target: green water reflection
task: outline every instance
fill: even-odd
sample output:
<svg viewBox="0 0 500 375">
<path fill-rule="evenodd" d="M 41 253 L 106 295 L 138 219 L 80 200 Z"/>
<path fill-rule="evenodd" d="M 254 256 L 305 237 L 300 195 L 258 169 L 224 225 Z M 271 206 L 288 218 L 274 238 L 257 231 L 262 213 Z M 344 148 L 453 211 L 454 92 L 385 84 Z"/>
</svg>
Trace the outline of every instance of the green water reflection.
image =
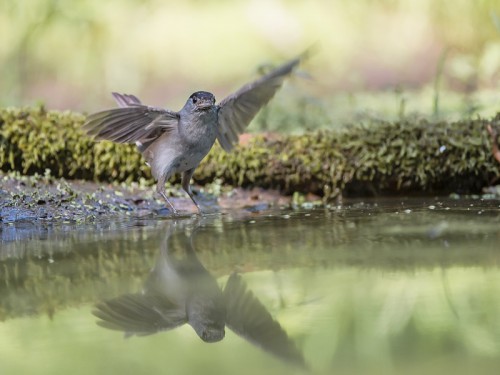
<svg viewBox="0 0 500 375">
<path fill-rule="evenodd" d="M 86 227 L 58 226 L 47 228 L 31 224 L 1 227 L 0 272 L 0 351 L 0 373 L 62 374 L 115 373 L 280 373 L 301 372 L 265 345 L 226 328 L 224 339 L 214 344 L 205 344 L 188 324 L 144 337 L 123 338 L 123 333 L 101 328 L 93 314 L 98 303 L 143 290 L 157 263 L 166 235 L 177 255 L 192 242 L 197 258 L 223 289 L 232 273 L 237 272 L 249 291 L 255 296 L 301 354 L 313 372 L 324 373 L 477 373 L 496 372 L 500 363 L 500 212 L 499 201 L 465 200 L 419 200 L 415 199 L 348 203 L 338 207 L 306 211 L 234 212 L 197 219 L 187 218 L 176 220 L 149 218 L 126 222 L 102 223 Z"/>
</svg>

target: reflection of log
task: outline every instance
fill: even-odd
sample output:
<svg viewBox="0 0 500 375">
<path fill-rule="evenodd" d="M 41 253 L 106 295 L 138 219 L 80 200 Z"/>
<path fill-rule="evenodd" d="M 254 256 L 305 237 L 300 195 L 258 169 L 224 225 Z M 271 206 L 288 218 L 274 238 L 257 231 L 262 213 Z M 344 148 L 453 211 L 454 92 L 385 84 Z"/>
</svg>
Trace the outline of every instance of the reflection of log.
<svg viewBox="0 0 500 375">
<path fill-rule="evenodd" d="M 455 248 L 453 252 L 443 250 L 440 233 L 430 233 L 428 224 L 418 226 L 408 214 L 407 222 L 397 221 L 406 229 L 399 232 L 387 232 L 380 242 L 381 231 L 394 226 L 391 217 L 371 210 L 370 220 L 377 220 L 377 225 L 365 225 L 354 209 L 347 212 L 327 213 L 323 223 L 313 220 L 302 220 L 299 216 L 284 220 L 270 218 L 253 224 L 228 222 L 220 222 L 217 226 L 199 230 L 194 237 L 194 246 L 203 265 L 216 277 L 228 274 L 235 270 L 243 272 L 296 268 L 343 267 L 350 266 L 394 270 L 456 265 L 489 267 L 500 263 L 497 247 Z M 104 232 L 88 226 L 84 232 L 79 226 L 58 228 L 25 242 L 3 242 L 0 248 L 0 320 L 26 315 L 43 313 L 51 315 L 60 309 L 139 290 L 153 265 L 159 249 L 164 228 L 160 223 L 154 228 L 123 227 Z M 419 218 L 425 223 L 449 221 L 449 211 L 441 214 L 435 210 L 427 214 L 421 212 Z M 453 234 L 455 243 L 470 241 L 474 234 L 464 229 Z M 437 237 L 433 243 L 422 242 Z"/>
</svg>

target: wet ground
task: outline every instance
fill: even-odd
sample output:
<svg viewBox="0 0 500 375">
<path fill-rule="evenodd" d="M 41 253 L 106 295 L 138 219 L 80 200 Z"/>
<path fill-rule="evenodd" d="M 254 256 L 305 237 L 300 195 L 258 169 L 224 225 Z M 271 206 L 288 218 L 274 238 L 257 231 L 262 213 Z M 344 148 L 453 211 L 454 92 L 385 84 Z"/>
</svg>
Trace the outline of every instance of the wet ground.
<svg viewBox="0 0 500 375">
<path fill-rule="evenodd" d="M 66 223 L 87 223 L 126 218 L 171 216 L 166 204 L 156 193 L 154 187 L 135 183 L 127 184 L 107 184 L 76 180 L 55 179 L 50 176 L 23 176 L 11 174 L 6 175 L 0 172 L 0 224 L 25 223 L 39 224 Z M 282 196 L 276 191 L 258 188 L 246 189 L 222 186 L 216 181 L 203 187 L 193 187 L 198 202 L 206 213 L 214 213 L 230 208 L 257 211 L 274 207 L 289 207 L 292 201 L 291 197 Z M 184 215 L 197 212 L 196 208 L 185 192 L 177 185 L 168 185 L 167 192 L 176 209 Z M 319 197 L 312 195 L 301 198 L 301 201 L 321 203 Z"/>
<path fill-rule="evenodd" d="M 293 210 L 230 210 L 201 217 L 187 215 L 175 218 L 156 216 L 100 220 L 90 223 L 59 223 L 12 222 L 0 227 L 0 374 L 174 373 L 179 374 L 208 373 L 276 374 L 312 372 L 350 374 L 497 373 L 500 363 L 500 206 L 499 200 L 433 198 L 352 201 L 325 209 Z"/>
</svg>

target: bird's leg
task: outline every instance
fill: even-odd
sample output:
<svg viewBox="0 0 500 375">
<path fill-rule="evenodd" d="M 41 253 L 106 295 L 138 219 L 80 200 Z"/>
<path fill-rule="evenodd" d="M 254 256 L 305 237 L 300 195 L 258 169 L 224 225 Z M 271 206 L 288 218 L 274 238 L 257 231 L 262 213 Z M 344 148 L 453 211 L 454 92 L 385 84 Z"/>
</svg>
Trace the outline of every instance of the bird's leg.
<svg viewBox="0 0 500 375">
<path fill-rule="evenodd" d="M 497 130 L 490 125 L 492 124 L 488 124 L 487 126 L 487 130 L 490 135 L 492 142 L 492 153 L 495 159 L 500 163 L 500 152 L 499 147 L 497 143 L 497 139 L 498 135 Z"/>
<path fill-rule="evenodd" d="M 156 188 L 157 193 L 161 196 L 170 207 L 173 213 L 177 215 L 177 211 L 170 201 L 168 199 L 165 190 L 165 184 L 168 174 L 164 174 L 166 175 L 161 176 L 158 180 Z"/>
<path fill-rule="evenodd" d="M 195 168 L 182 172 L 182 186 L 193 202 L 196 206 L 201 215 L 202 211 L 199 205 L 194 198 L 194 196 L 191 190 L 190 183 L 191 178 L 195 170 Z"/>
</svg>

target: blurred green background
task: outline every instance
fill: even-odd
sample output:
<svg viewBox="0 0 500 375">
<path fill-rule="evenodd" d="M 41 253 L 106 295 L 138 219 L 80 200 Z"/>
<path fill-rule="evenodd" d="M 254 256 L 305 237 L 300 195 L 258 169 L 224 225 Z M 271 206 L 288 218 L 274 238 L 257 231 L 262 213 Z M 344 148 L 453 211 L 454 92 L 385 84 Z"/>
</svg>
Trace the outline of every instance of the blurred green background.
<svg viewBox="0 0 500 375">
<path fill-rule="evenodd" d="M 312 45 L 318 46 L 317 51 L 302 67 L 313 79 L 294 79 L 277 100 L 277 110 L 295 107 L 297 99 L 313 107 L 314 112 L 326 115 L 328 120 L 346 120 L 361 113 L 388 118 L 411 114 L 467 116 L 472 114 L 493 115 L 500 107 L 500 2 L 496 0 L 329 0 L 191 0 L 187 1 L 161 0 L 3 0 L 0 4 L 0 67 L 0 106 L 29 105 L 42 102 L 49 108 L 91 112 L 114 105 L 109 92 L 114 91 L 137 94 L 147 104 L 167 106 L 177 111 L 191 93 L 197 90 L 211 90 L 219 100 L 258 74 L 260 68 L 294 57 Z"/>
</svg>

